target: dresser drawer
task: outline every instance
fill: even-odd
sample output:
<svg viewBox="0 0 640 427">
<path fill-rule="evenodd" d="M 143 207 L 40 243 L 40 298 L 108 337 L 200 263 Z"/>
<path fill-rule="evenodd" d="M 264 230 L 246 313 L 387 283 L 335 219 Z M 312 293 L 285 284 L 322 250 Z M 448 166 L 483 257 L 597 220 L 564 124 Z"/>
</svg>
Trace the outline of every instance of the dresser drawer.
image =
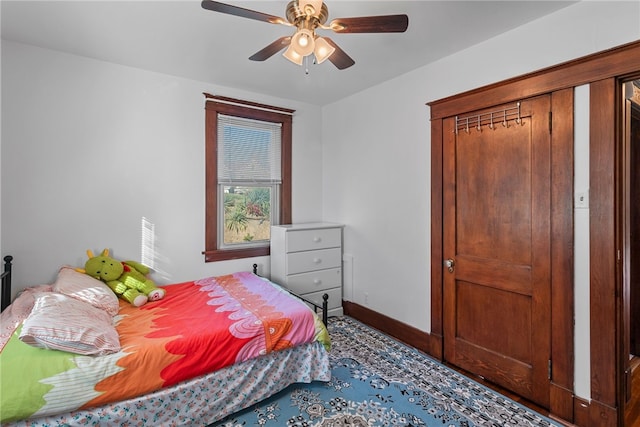
<svg viewBox="0 0 640 427">
<path fill-rule="evenodd" d="M 316 229 L 291 231 L 286 234 L 286 251 L 289 252 L 305 251 L 319 249 L 340 247 L 342 243 L 341 240 L 341 228 L 330 228 L 328 229 Z"/>
<path fill-rule="evenodd" d="M 286 287 L 296 293 L 301 294 L 342 286 L 342 277 L 341 268 L 333 268 L 292 275 L 287 276 L 286 283 Z"/>
<path fill-rule="evenodd" d="M 311 251 L 290 253 L 286 254 L 287 260 L 287 269 L 286 274 L 289 275 L 337 267 L 341 268 L 341 247 L 336 248 Z"/>
<path fill-rule="evenodd" d="M 329 310 L 343 307 L 342 306 L 342 295 L 341 288 L 335 288 L 322 291 L 315 292 L 308 294 L 302 295 L 302 297 L 316 304 L 321 307 L 323 302 L 323 298 L 322 297 L 325 293 L 329 295 L 328 304 L 328 308 Z"/>
</svg>

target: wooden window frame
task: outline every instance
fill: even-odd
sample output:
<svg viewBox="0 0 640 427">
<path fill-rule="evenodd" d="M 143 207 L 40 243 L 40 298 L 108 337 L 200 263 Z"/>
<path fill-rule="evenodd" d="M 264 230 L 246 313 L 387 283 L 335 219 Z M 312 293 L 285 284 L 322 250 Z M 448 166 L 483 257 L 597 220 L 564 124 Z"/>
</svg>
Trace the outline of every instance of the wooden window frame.
<svg viewBox="0 0 640 427">
<path fill-rule="evenodd" d="M 292 187 L 291 183 L 292 137 L 292 110 L 207 94 L 205 93 L 206 100 L 205 107 L 205 249 L 205 262 L 210 262 L 270 255 L 270 246 L 235 249 L 219 249 L 218 244 L 218 225 L 219 217 L 218 212 L 217 151 L 217 139 L 218 115 L 221 114 L 249 119 L 280 123 L 282 127 L 281 167 L 282 171 L 282 183 L 280 187 L 279 212 L 279 224 L 287 224 L 291 222 L 291 205 Z"/>
</svg>

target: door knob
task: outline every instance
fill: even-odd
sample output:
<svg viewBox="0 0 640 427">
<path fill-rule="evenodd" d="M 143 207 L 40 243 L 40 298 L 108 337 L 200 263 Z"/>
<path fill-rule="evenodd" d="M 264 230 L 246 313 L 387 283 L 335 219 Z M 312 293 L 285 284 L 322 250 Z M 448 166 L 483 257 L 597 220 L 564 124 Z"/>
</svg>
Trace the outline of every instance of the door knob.
<svg viewBox="0 0 640 427">
<path fill-rule="evenodd" d="M 452 259 L 450 258 L 444 261 L 444 266 L 448 268 L 449 273 L 453 273 L 454 271 L 455 265 L 455 261 Z"/>
</svg>

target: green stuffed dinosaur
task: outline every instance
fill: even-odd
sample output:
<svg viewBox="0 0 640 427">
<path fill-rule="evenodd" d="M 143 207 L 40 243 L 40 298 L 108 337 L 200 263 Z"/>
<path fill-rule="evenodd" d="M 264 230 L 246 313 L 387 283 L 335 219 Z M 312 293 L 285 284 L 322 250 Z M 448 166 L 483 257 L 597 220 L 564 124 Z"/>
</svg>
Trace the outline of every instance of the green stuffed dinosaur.
<svg viewBox="0 0 640 427">
<path fill-rule="evenodd" d="M 126 261 L 122 262 L 110 257 L 108 249 L 104 249 L 100 256 L 94 256 L 91 250 L 87 250 L 87 254 L 89 258 L 85 264 L 85 268 L 78 270 L 104 282 L 121 298 L 136 306 L 142 306 L 148 301 L 154 301 L 162 299 L 165 294 L 165 290 L 161 288 L 156 287 L 153 281 L 145 276 L 150 272 L 149 268 L 142 264 L 134 261 Z"/>
</svg>

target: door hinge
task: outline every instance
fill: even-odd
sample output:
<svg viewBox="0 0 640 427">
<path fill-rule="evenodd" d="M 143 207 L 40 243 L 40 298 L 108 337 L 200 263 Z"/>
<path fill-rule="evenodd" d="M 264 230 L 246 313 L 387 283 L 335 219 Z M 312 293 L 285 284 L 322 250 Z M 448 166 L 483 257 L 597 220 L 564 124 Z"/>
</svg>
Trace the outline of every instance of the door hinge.
<svg viewBox="0 0 640 427">
<path fill-rule="evenodd" d="M 552 362 L 550 358 L 548 361 L 548 379 L 551 380 L 552 378 Z"/>
<path fill-rule="evenodd" d="M 549 132 L 551 135 L 552 131 L 552 113 L 550 110 L 549 114 L 549 118 L 548 116 L 549 122 Z"/>
</svg>

